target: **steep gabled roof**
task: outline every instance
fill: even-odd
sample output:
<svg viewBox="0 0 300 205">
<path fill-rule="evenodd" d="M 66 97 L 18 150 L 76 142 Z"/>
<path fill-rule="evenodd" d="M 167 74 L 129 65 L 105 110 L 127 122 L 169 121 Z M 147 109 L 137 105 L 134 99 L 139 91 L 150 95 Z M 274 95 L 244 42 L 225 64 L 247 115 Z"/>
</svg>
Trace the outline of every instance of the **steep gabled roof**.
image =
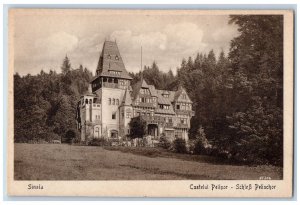
<svg viewBox="0 0 300 205">
<path fill-rule="evenodd" d="M 151 94 L 151 96 L 153 96 L 157 97 L 157 91 L 154 86 L 155 85 L 149 85 L 149 89 Z"/>
<path fill-rule="evenodd" d="M 118 48 L 116 42 L 110 41 L 105 41 L 103 45 L 103 48 L 98 62 L 97 71 L 98 75 L 102 76 L 111 77 L 115 77 L 128 79 L 132 79 L 129 75 L 125 68 L 123 61 Z"/>
<path fill-rule="evenodd" d="M 170 103 L 174 101 L 174 97 L 175 93 L 174 91 L 164 90 L 156 90 L 158 95 L 156 95 L 160 97 L 158 97 L 158 101 L 160 98 L 165 100 L 166 101 L 170 102 Z M 168 97 L 164 97 L 163 94 L 167 94 L 170 96 Z M 163 104 L 162 102 L 161 104 Z"/>
<path fill-rule="evenodd" d="M 133 85 L 133 93 L 132 91 L 133 99 L 135 100 L 141 88 L 148 88 L 150 91 L 150 87 L 152 87 L 148 85 L 144 79 L 141 79 L 143 80 L 137 82 L 137 83 Z"/>
<path fill-rule="evenodd" d="M 183 102 L 187 102 L 191 103 L 192 102 L 189 97 L 187 93 L 183 87 L 181 86 L 179 86 L 178 90 L 175 92 L 174 101 L 179 101 L 179 98 L 183 93 L 186 94 L 186 99 L 182 99 L 181 97 L 180 101 Z"/>
</svg>

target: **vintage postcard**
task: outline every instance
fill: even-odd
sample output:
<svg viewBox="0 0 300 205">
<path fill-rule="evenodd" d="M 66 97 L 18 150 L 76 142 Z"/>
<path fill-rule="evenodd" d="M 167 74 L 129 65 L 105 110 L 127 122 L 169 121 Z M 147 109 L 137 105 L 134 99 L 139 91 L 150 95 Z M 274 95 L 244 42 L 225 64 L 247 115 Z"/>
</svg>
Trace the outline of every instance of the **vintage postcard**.
<svg viewBox="0 0 300 205">
<path fill-rule="evenodd" d="M 7 188 L 9 196 L 72 196 L 127 197 L 291 197 L 293 193 L 293 67 L 294 24 L 292 10 L 127 10 L 83 9 L 9 9 L 9 76 L 7 156 Z"/>
</svg>

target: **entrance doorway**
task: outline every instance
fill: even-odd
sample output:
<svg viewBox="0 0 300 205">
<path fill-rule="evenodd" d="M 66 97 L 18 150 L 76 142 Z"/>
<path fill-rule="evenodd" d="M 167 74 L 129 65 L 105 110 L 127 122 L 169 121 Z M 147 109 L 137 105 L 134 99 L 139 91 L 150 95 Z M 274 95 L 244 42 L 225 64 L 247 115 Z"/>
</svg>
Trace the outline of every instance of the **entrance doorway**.
<svg viewBox="0 0 300 205">
<path fill-rule="evenodd" d="M 148 124 L 148 135 L 150 135 L 156 137 L 158 136 L 158 125 L 156 124 Z"/>
<path fill-rule="evenodd" d="M 109 137 L 114 138 L 118 138 L 118 131 L 116 130 L 111 130 L 111 136 Z"/>
</svg>

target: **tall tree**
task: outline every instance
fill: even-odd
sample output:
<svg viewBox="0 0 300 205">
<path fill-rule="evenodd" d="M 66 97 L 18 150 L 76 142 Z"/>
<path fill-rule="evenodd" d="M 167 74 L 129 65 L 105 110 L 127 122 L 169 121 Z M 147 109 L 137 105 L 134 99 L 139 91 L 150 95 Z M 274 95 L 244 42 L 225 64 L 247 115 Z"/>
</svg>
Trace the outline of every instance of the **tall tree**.
<svg viewBox="0 0 300 205">
<path fill-rule="evenodd" d="M 62 74 L 65 75 L 69 72 L 70 72 L 71 68 L 71 64 L 69 59 L 67 55 L 66 55 L 63 61 L 61 68 Z"/>
</svg>

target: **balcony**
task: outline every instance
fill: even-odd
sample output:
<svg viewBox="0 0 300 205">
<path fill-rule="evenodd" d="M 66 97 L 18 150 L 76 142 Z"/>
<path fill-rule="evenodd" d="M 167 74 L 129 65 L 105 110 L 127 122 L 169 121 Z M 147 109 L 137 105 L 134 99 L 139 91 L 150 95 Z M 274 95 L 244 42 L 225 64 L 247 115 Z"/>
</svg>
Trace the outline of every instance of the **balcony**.
<svg viewBox="0 0 300 205">
<path fill-rule="evenodd" d="M 165 122 L 165 127 L 169 128 L 173 128 L 173 126 L 174 126 L 172 122 L 167 122 L 166 124 Z"/>
<path fill-rule="evenodd" d="M 191 110 L 175 110 L 176 114 L 179 115 L 187 115 L 194 116 L 195 115 L 195 111 Z"/>
<path fill-rule="evenodd" d="M 120 84 L 115 83 L 103 82 L 103 87 L 110 88 L 120 88 L 119 85 Z"/>
<path fill-rule="evenodd" d="M 178 124 L 174 127 L 178 128 L 183 129 L 188 129 L 189 128 L 187 124 L 181 123 L 176 123 Z"/>
<path fill-rule="evenodd" d="M 141 115 L 143 116 L 139 116 L 149 124 L 152 123 L 156 124 L 165 122 L 165 121 L 164 117 L 158 116 L 151 116 Z"/>
</svg>

